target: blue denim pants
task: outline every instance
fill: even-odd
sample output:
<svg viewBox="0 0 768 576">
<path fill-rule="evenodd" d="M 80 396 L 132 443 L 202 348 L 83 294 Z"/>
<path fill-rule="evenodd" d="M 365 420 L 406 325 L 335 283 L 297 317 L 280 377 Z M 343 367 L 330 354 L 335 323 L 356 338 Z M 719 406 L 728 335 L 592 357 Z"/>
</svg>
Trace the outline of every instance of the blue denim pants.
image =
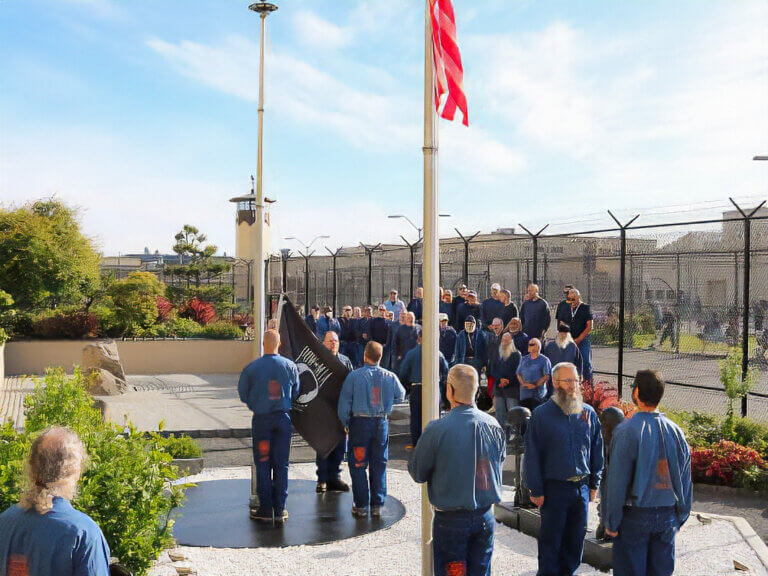
<svg viewBox="0 0 768 576">
<path fill-rule="evenodd" d="M 546 480 L 544 487 L 544 503 L 540 509 L 541 519 L 541 528 L 538 543 L 538 554 L 539 568 L 536 576 L 562 576 L 573 575 L 581 563 L 585 536 L 587 529 L 589 490 L 587 484 L 562 481 Z"/>
<path fill-rule="evenodd" d="M 388 459 L 388 419 L 381 417 L 352 417 L 349 424 L 349 441 L 348 460 L 352 485 L 353 497 L 355 506 L 359 508 L 365 508 L 369 506 L 383 506 L 387 494 L 386 475 L 386 466 Z"/>
<path fill-rule="evenodd" d="M 491 572 L 491 560 L 493 549 L 495 519 L 491 507 L 471 511 L 435 512 L 433 524 L 433 551 L 435 576 L 489 576 Z"/>
<path fill-rule="evenodd" d="M 326 483 L 330 481 L 339 479 L 341 474 L 341 462 L 343 461 L 347 448 L 347 438 L 345 436 L 334 449 L 330 452 L 326 458 L 322 458 L 316 455 L 317 474 L 318 482 Z"/>
<path fill-rule="evenodd" d="M 274 510 L 275 516 L 283 513 L 288 491 L 288 471 L 292 428 L 290 416 L 285 412 L 272 412 L 274 413 L 252 416 L 252 427 L 253 451 L 257 474 L 257 491 L 259 499 L 259 515 L 270 515 Z"/>
<path fill-rule="evenodd" d="M 590 337 L 586 336 L 582 341 L 578 347 L 582 358 L 582 374 L 583 380 L 592 381 L 593 376 L 592 359 Z"/>
<path fill-rule="evenodd" d="M 668 576 L 673 574 L 675 559 L 675 536 L 679 529 L 679 524 L 674 507 L 640 508 L 626 506 L 618 532 L 618 536 L 613 541 L 613 575 L 618 576 Z"/>
</svg>

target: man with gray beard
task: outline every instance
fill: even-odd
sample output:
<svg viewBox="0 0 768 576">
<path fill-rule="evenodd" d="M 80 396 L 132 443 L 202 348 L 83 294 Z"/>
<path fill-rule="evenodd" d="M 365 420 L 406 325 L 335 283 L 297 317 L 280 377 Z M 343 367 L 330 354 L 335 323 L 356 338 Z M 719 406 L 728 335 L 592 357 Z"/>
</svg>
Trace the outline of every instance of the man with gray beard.
<svg viewBox="0 0 768 576">
<path fill-rule="evenodd" d="M 554 340 L 549 340 L 542 350 L 542 354 L 548 358 L 553 366 L 562 362 L 567 362 L 575 365 L 580 376 L 582 375 L 582 360 L 579 348 L 573 339 L 570 330 L 570 326 L 564 322 L 559 322 L 557 335 Z M 547 397 L 551 397 L 554 391 L 552 379 L 551 376 L 547 386 Z"/>
<path fill-rule="evenodd" d="M 532 502 L 541 510 L 541 527 L 538 545 L 539 576 L 572 576 L 581 562 L 588 515 L 588 502 L 594 500 L 600 483 L 603 469 L 603 442 L 600 422 L 593 408 L 583 403 L 580 388 L 580 378 L 575 365 L 568 363 L 558 363 L 552 371 L 555 391 L 552 397 L 533 412 L 525 437 L 525 450 L 523 470 L 523 485 L 530 490 Z"/>
<path fill-rule="evenodd" d="M 512 336 L 509 332 L 502 334 L 497 353 L 497 360 L 492 369 L 492 375 L 495 381 L 494 396 L 495 415 L 502 429 L 507 430 L 507 415 L 510 410 L 519 403 L 519 384 L 516 374 L 521 357 L 520 353 L 515 347 Z"/>
</svg>

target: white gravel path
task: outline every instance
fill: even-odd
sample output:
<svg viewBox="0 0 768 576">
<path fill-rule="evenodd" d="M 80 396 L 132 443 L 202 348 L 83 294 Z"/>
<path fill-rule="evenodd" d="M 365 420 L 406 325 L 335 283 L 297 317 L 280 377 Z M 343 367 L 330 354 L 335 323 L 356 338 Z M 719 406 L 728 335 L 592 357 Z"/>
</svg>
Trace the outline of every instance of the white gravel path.
<svg viewBox="0 0 768 576">
<path fill-rule="evenodd" d="M 200 576 L 281 576 L 285 575 L 378 576 L 420 575 L 420 489 L 404 471 L 389 469 L 388 474 L 388 491 L 406 506 L 406 516 L 391 527 L 362 536 L 324 545 L 255 549 L 227 549 L 180 547 L 173 550 L 185 556 L 187 561 L 172 563 L 166 553 L 162 554 L 149 576 L 176 576 L 176 567 L 189 566 Z M 677 541 L 677 574 L 689 576 L 748 575 L 768 576 L 768 572 L 731 521 L 716 518 L 709 524 L 701 524 L 694 517 L 682 530 Z M 537 568 L 536 540 L 497 523 L 492 571 L 493 575 L 516 576 L 534 576 Z M 211 469 L 186 480 L 197 482 L 220 479 L 250 478 L 249 467 Z M 294 464 L 290 470 L 290 478 L 315 480 L 315 464 Z M 596 576 L 604 574 L 587 565 L 582 565 L 576 574 Z M 735 572 L 733 559 L 750 568 L 750 572 Z"/>
</svg>

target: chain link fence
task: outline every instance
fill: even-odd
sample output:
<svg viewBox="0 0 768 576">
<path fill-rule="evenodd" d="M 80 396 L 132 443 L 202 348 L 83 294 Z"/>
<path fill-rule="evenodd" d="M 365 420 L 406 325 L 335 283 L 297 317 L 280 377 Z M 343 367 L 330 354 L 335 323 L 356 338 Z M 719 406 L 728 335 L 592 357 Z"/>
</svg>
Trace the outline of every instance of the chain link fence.
<svg viewBox="0 0 768 576">
<path fill-rule="evenodd" d="M 768 386 L 766 364 L 768 297 L 768 212 L 764 207 L 749 218 L 733 210 L 720 219 L 664 224 L 629 225 L 624 232 L 618 227 L 587 232 L 534 235 L 515 233 L 511 230 L 478 236 L 466 235 L 440 240 L 440 285 L 455 292 L 463 282 L 477 291 L 481 300 L 490 296 L 490 285 L 497 282 L 512 293 L 513 300 L 519 305 L 530 282 L 536 282 L 554 312 L 567 283 L 576 286 L 594 313 L 593 360 L 597 379 L 615 384 L 622 379 L 622 395 L 628 399 L 632 377 L 639 368 L 658 369 L 670 385 L 666 403 L 672 407 L 724 413 L 725 399 L 719 377 L 719 362 L 733 347 L 747 352 L 746 366 L 754 375 L 754 387 L 745 404 L 750 415 L 768 420 Z M 285 291 L 297 305 L 329 305 L 338 313 L 343 305 L 379 304 L 395 288 L 406 304 L 421 281 L 422 248 L 420 243 L 412 249 L 405 245 L 379 245 L 370 253 L 362 246 L 341 249 L 335 259 L 335 288 L 334 292 L 334 257 L 318 252 L 310 257 L 271 258 L 267 288 L 273 295 Z"/>
</svg>

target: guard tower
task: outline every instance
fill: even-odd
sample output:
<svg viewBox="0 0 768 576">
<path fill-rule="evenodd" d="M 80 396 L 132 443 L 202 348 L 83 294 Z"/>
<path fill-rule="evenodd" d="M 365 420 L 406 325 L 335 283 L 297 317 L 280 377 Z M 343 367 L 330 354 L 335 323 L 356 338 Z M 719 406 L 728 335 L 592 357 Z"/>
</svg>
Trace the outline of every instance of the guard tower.
<svg viewBox="0 0 768 576">
<path fill-rule="evenodd" d="M 255 224 L 256 214 L 256 197 L 252 189 L 250 194 L 233 198 L 229 201 L 236 204 L 236 258 L 249 262 L 254 261 L 254 253 L 256 228 Z M 265 199 L 264 222 L 263 254 L 262 258 L 266 260 L 271 253 L 270 244 L 270 217 L 268 209 L 269 203 Z"/>
</svg>

